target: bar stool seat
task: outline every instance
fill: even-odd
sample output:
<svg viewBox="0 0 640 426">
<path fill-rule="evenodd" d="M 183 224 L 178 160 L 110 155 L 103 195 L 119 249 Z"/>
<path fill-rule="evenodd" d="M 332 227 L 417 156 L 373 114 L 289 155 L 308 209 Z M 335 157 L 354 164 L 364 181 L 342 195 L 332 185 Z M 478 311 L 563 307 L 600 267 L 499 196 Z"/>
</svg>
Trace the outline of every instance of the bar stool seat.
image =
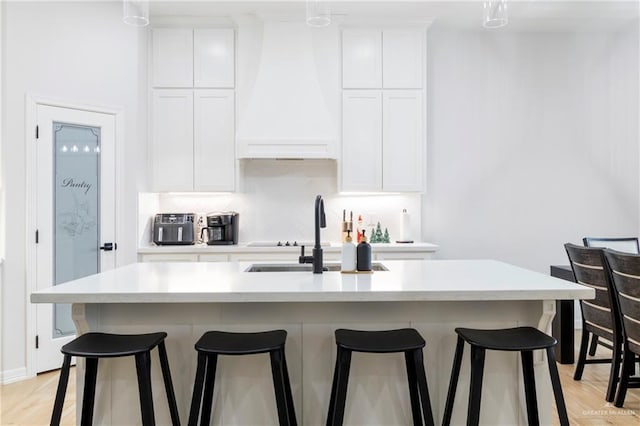
<svg viewBox="0 0 640 426">
<path fill-rule="evenodd" d="M 335 337 L 337 348 L 337 353 L 327 422 L 327 426 L 342 425 L 343 423 L 350 366 L 352 352 L 375 353 L 397 353 L 404 352 L 412 411 L 413 425 L 422 425 L 423 415 L 425 424 L 430 425 L 434 424 L 424 367 L 422 350 L 427 343 L 415 329 L 408 328 L 404 329 L 377 331 L 367 331 L 344 329 L 335 330 Z"/>
<path fill-rule="evenodd" d="M 287 334 L 286 330 L 275 330 L 266 332 L 245 333 L 214 331 L 207 332 L 195 343 L 195 348 L 198 353 L 197 367 L 189 418 L 189 426 L 195 426 L 200 416 L 200 425 L 209 425 L 211 416 L 216 368 L 218 355 L 248 355 L 264 353 L 269 353 L 270 356 L 278 416 L 280 425 L 297 425 L 291 389 L 284 350 Z"/>
<path fill-rule="evenodd" d="M 337 329 L 335 333 L 336 344 L 345 349 L 358 352 L 373 353 L 393 353 L 421 349 L 425 347 L 426 343 L 420 334 L 414 329 L 404 329 L 377 331 L 364 331 L 344 329 Z"/>
<path fill-rule="evenodd" d="M 51 425 L 59 425 L 60 421 L 68 382 L 70 365 L 72 356 L 86 358 L 83 400 L 82 404 L 81 425 L 92 425 L 98 364 L 99 358 L 110 358 L 131 356 L 135 357 L 143 425 L 155 425 L 151 381 L 151 364 L 150 351 L 157 346 L 173 426 L 180 425 L 177 406 L 164 341 L 168 333 L 162 332 L 145 334 L 127 335 L 92 332 L 81 335 L 61 348 L 64 357 L 51 421 Z"/>
<path fill-rule="evenodd" d="M 485 350 L 512 351 L 518 351 L 521 355 L 527 413 L 529 425 L 539 425 L 533 361 L 533 350 L 546 349 L 547 359 L 554 395 L 561 426 L 568 426 L 569 423 L 554 354 L 553 348 L 557 343 L 556 339 L 532 327 L 517 327 L 506 329 L 486 330 L 463 328 L 456 328 L 455 331 L 458 335 L 458 339 L 446 402 L 442 425 L 446 426 L 450 424 L 465 342 L 471 344 L 471 375 L 467 421 L 467 425 L 479 425 L 481 394 L 485 354 Z"/>
<path fill-rule="evenodd" d="M 454 331 L 467 342 L 472 345 L 481 346 L 487 349 L 505 351 L 519 351 L 544 349 L 555 346 L 557 342 L 556 339 L 532 327 L 517 327 L 517 328 L 490 330 L 478 329 L 458 328 Z"/>
</svg>

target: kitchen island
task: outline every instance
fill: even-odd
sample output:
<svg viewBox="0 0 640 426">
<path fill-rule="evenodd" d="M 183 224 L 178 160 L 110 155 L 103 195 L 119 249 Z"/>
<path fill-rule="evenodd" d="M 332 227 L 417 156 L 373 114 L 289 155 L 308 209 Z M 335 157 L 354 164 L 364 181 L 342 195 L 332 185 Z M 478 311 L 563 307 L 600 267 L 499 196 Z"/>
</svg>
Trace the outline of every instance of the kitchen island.
<svg viewBox="0 0 640 426">
<path fill-rule="evenodd" d="M 325 423 L 335 357 L 334 330 L 340 327 L 363 329 L 415 328 L 426 338 L 425 362 L 434 415 L 438 423 L 442 416 L 456 339 L 455 326 L 490 328 L 529 325 L 548 331 L 557 299 L 594 298 L 592 289 L 496 261 L 488 260 L 430 260 L 426 261 L 383 261 L 388 271 L 360 274 L 293 272 L 244 272 L 251 264 L 234 262 L 164 263 L 137 263 L 32 293 L 32 303 L 73 303 L 73 314 L 78 333 L 90 331 L 133 333 L 163 330 L 168 332 L 167 346 L 181 419 L 187 419 L 196 362 L 195 342 L 206 330 L 251 331 L 281 328 L 288 331 L 286 353 L 298 421 L 301 425 L 319 425 Z M 348 391 L 345 424 L 388 425 L 411 424 L 411 416 L 403 355 L 354 354 Z M 214 398 L 213 424 L 277 425 L 277 420 L 268 356 L 257 355 L 220 358 Z M 491 352 L 487 354 L 480 423 L 496 425 L 527 424 L 518 354 Z M 96 424 L 139 424 L 139 412 L 134 362 L 126 358 L 100 364 L 95 420 Z M 551 424 L 551 388 L 546 367 L 541 355 L 536 355 L 536 374 L 541 424 Z M 469 377 L 467 349 L 460 379 L 452 424 L 465 424 Z M 158 424 L 168 424 L 169 416 L 157 360 L 154 354 L 154 401 Z"/>
</svg>

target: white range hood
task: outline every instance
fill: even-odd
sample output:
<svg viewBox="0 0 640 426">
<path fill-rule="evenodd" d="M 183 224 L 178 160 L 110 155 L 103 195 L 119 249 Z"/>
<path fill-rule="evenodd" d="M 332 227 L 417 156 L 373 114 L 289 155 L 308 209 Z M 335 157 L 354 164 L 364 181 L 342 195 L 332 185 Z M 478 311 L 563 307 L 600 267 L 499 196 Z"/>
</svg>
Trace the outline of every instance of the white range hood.
<svg viewBox="0 0 640 426">
<path fill-rule="evenodd" d="M 274 20 L 260 20 L 253 18 L 240 23 L 238 34 L 238 60 L 237 127 L 236 142 L 238 158 L 322 158 L 335 159 L 337 154 L 340 110 L 340 53 L 339 32 L 337 28 L 311 28 L 300 22 L 285 22 Z"/>
</svg>

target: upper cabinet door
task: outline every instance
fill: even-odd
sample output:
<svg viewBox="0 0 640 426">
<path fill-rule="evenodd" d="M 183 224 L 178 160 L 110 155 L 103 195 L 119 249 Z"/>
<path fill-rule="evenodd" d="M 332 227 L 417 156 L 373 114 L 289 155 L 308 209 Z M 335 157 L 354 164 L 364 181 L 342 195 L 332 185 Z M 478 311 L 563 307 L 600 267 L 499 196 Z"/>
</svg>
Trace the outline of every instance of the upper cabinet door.
<svg viewBox="0 0 640 426">
<path fill-rule="evenodd" d="M 235 60 L 234 49 L 234 29 L 195 29 L 193 33 L 193 48 L 194 56 L 193 60 L 194 68 L 194 87 L 234 88 L 234 64 Z"/>
<path fill-rule="evenodd" d="M 193 30 L 181 28 L 155 28 L 153 32 L 153 87 L 193 87 Z"/>
<path fill-rule="evenodd" d="M 193 90 L 175 89 L 160 89 L 153 92 L 153 129 L 151 149 L 154 191 L 193 191 Z"/>
<path fill-rule="evenodd" d="M 416 30 L 385 30 L 382 37 L 383 49 L 383 88 L 390 89 L 423 88 L 423 60 L 425 53 L 425 32 Z"/>
<path fill-rule="evenodd" d="M 201 90 L 194 90 L 194 191 L 235 191 L 235 155 L 234 132 L 234 89 L 205 89 Z"/>
<path fill-rule="evenodd" d="M 423 191 L 425 178 L 424 168 L 425 160 L 423 97 L 421 90 L 389 90 L 383 92 L 383 187 L 383 191 Z"/>
<path fill-rule="evenodd" d="M 382 99 L 380 90 L 352 90 L 343 92 L 343 132 L 341 168 L 342 191 L 380 191 L 382 187 L 382 142 Z"/>
<path fill-rule="evenodd" d="M 343 88 L 382 88 L 382 35 L 380 31 L 376 30 L 370 30 L 351 29 L 342 31 L 343 84 Z"/>
</svg>

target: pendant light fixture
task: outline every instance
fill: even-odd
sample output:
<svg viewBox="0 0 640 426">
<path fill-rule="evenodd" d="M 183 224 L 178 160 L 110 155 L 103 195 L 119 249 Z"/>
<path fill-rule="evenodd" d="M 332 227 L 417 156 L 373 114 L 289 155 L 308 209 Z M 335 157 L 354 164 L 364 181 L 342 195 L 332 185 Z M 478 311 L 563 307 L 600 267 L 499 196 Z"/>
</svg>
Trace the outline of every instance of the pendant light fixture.
<svg viewBox="0 0 640 426">
<path fill-rule="evenodd" d="M 149 25 L 149 2 L 146 0 L 123 0 L 123 22 L 130 25 L 138 27 L 143 27 Z"/>
<path fill-rule="evenodd" d="M 331 16 L 330 12 L 329 7 L 326 0 L 306 0 L 306 21 L 307 25 L 314 27 L 325 27 L 331 24 Z"/>
<path fill-rule="evenodd" d="M 508 22 L 507 4 L 507 0 L 488 0 L 483 3 L 484 12 L 483 10 L 483 27 L 492 29 L 506 26 Z"/>
</svg>

